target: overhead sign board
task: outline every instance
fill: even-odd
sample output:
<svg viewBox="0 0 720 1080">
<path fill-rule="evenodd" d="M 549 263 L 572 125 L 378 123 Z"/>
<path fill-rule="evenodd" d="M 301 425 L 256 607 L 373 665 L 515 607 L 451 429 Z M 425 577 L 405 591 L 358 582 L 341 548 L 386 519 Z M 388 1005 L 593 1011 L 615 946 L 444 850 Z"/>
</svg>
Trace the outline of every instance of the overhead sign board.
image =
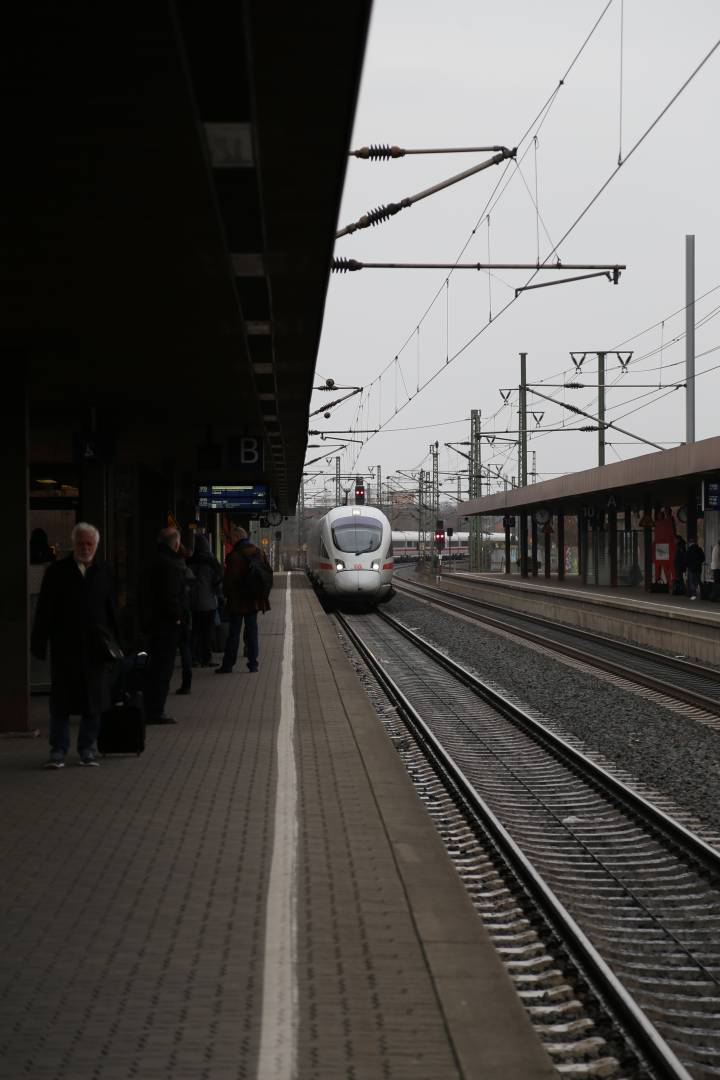
<svg viewBox="0 0 720 1080">
<path fill-rule="evenodd" d="M 702 508 L 709 511 L 716 510 L 720 510 L 720 483 L 711 481 L 703 481 L 703 495 Z"/>
<path fill-rule="evenodd" d="M 268 486 L 263 484 L 251 485 L 225 485 L 221 486 L 207 485 L 199 486 L 197 490 L 197 509 L 212 510 L 231 510 L 264 512 L 270 508 L 270 503 Z"/>
</svg>

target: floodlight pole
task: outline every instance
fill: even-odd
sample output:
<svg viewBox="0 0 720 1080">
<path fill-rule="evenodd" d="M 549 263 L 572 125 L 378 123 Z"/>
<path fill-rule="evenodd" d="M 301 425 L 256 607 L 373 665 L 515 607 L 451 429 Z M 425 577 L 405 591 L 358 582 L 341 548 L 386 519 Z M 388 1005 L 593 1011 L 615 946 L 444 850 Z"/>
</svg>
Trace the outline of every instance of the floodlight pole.
<svg viewBox="0 0 720 1080">
<path fill-rule="evenodd" d="M 606 353 L 600 351 L 597 354 L 598 364 L 598 466 L 604 466 L 605 462 L 605 361 Z"/>
<path fill-rule="evenodd" d="M 341 475 L 340 470 L 341 460 L 339 456 L 335 458 L 335 506 L 341 506 Z"/>
<path fill-rule="evenodd" d="M 685 236 L 686 244 L 686 442 L 691 443 L 695 441 L 695 238 L 694 234 Z"/>
<path fill-rule="evenodd" d="M 519 432 L 520 436 L 519 443 L 519 466 L 518 470 L 519 480 L 519 487 L 527 486 L 527 390 L 526 367 L 527 353 L 520 353 L 521 373 L 519 392 Z"/>
</svg>

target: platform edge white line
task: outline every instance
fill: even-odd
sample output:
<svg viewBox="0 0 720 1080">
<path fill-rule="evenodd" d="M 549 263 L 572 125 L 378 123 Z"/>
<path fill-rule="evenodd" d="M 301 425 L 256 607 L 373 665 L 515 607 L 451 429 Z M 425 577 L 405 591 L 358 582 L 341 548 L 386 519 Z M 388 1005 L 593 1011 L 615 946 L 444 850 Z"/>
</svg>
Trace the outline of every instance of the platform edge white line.
<svg viewBox="0 0 720 1080">
<path fill-rule="evenodd" d="M 271 860 L 266 909 L 260 1046 L 257 1067 L 257 1080 L 295 1080 L 297 1064 L 298 1006 L 297 965 L 297 856 L 298 832 L 297 779 L 294 743 L 295 705 L 293 679 L 293 640 L 291 578 L 289 573 L 286 577 L 283 653 L 280 687 L 280 717 L 276 742 L 277 777 Z"/>
</svg>

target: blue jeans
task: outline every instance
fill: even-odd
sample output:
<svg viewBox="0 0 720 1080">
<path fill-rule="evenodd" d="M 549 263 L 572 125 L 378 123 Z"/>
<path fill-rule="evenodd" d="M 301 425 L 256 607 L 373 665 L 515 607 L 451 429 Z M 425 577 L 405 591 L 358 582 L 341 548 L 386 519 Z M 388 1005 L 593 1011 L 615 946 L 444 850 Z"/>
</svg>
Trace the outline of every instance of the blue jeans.
<svg viewBox="0 0 720 1080">
<path fill-rule="evenodd" d="M 64 758 L 70 747 L 69 713 L 51 709 L 50 716 L 49 732 L 50 754 L 52 758 Z M 86 713 L 81 715 L 78 733 L 77 748 L 78 753 L 81 758 L 89 756 L 94 757 L 97 753 L 97 737 L 99 728 L 100 718 L 98 714 Z"/>
<path fill-rule="evenodd" d="M 244 615 L 230 615 L 228 622 L 228 635 L 222 663 L 222 668 L 229 671 L 233 669 L 238 656 L 243 619 L 245 621 L 245 645 L 247 656 L 247 666 L 249 670 L 256 670 L 258 665 L 258 658 L 259 648 L 258 643 L 257 612 L 252 612 Z"/>
<path fill-rule="evenodd" d="M 700 571 L 688 569 L 688 595 L 693 596 L 697 593 L 698 588 L 700 584 Z"/>
</svg>

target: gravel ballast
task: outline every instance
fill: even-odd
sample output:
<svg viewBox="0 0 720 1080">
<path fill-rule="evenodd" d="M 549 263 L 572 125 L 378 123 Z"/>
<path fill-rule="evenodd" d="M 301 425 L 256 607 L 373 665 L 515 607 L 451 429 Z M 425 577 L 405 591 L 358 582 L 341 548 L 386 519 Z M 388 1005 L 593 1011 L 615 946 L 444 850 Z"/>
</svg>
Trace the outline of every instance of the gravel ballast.
<svg viewBox="0 0 720 1080">
<path fill-rule="evenodd" d="M 580 671 L 529 646 L 419 601 L 397 594 L 387 608 L 387 612 L 498 689 L 534 715 L 551 719 L 561 730 L 583 742 L 588 750 L 602 755 L 619 768 L 661 792 L 713 829 L 720 829 L 720 734 L 698 721 L 658 705 L 636 693 L 614 686 L 602 677 Z"/>
</svg>

